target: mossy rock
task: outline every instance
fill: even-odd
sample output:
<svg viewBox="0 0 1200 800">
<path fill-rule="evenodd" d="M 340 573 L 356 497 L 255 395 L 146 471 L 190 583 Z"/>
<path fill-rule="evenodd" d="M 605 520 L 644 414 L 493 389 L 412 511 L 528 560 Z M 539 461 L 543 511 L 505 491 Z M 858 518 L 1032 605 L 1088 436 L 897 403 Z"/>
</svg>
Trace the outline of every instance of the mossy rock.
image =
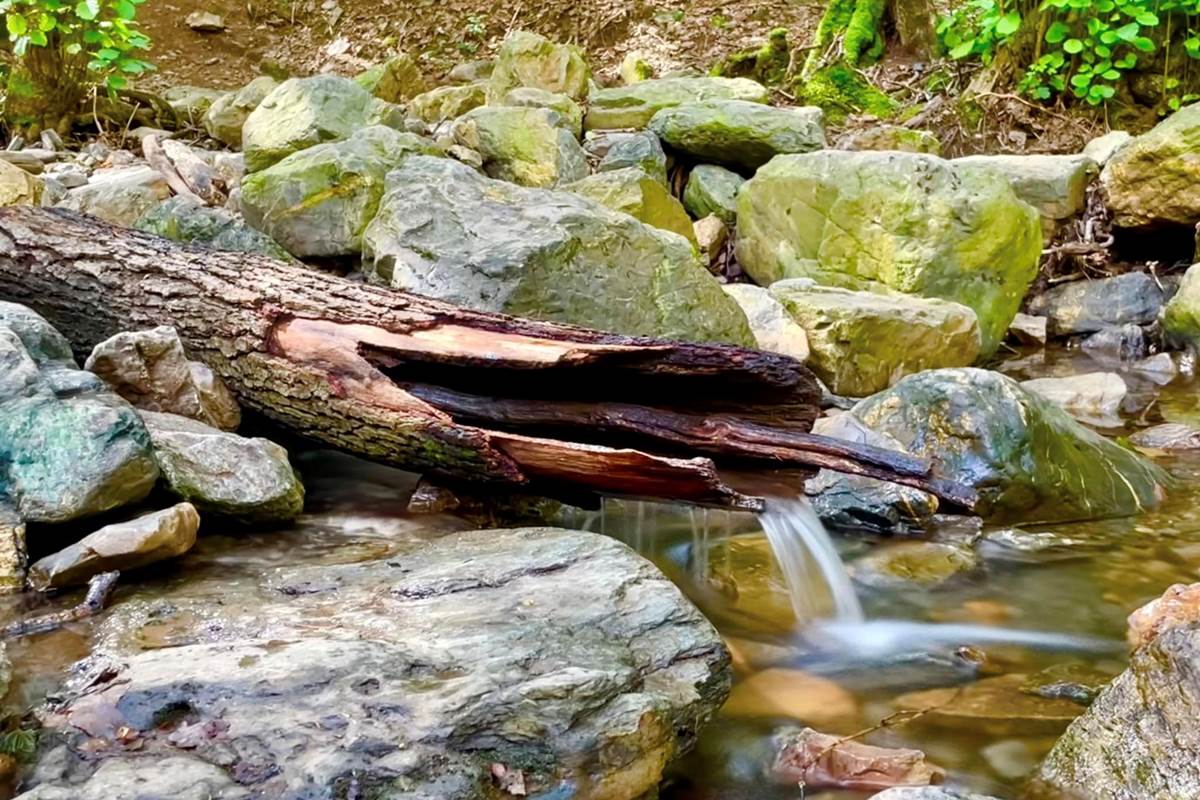
<svg viewBox="0 0 1200 800">
<path fill-rule="evenodd" d="M 1164 333 L 1174 341 L 1187 346 L 1196 351 L 1200 351 L 1200 265 L 1193 265 L 1185 273 L 1177 292 L 1164 309 L 1162 323 Z"/>
<path fill-rule="evenodd" d="M 237 91 L 229 93 L 213 101 L 203 116 L 202 124 L 209 136 L 234 149 L 242 148 L 242 132 L 245 121 L 253 111 L 278 85 L 278 81 L 271 77 L 263 75 L 254 79 Z"/>
<path fill-rule="evenodd" d="M 455 140 L 461 145 L 476 151 L 482 156 L 485 170 L 489 176 L 524 186 L 551 187 L 583 179 L 588 173 L 586 154 L 572 131 L 568 129 L 569 122 L 558 113 L 547 108 L 487 106 L 473 110 L 456 120 L 453 129 Z"/>
<path fill-rule="evenodd" d="M 742 78 L 677 77 L 645 80 L 631 85 L 593 90 L 590 95 L 588 111 L 584 121 L 587 130 L 632 128 L 637 129 L 645 128 L 657 112 L 686 103 L 720 99 L 739 100 L 764 104 L 769 103 L 769 92 L 763 85 L 751 80 Z"/>
<path fill-rule="evenodd" d="M 267 235 L 246 225 L 238 216 L 224 209 L 207 207 L 193 199 L 177 196 L 157 205 L 139 219 L 134 225 L 136 229 L 152 233 L 174 241 L 202 245 L 217 250 L 260 254 L 291 262 L 293 257 L 281 246 Z"/>
<path fill-rule="evenodd" d="M 701 219 L 711 214 L 715 215 L 729 226 L 735 225 L 737 220 L 737 193 L 746 181 L 741 175 L 719 166 L 703 164 L 697 166 L 691 171 L 684 192 L 683 201 L 686 209 L 695 219 Z"/>
<path fill-rule="evenodd" d="M 544 37 L 528 31 L 515 31 L 507 36 L 500 46 L 487 87 L 488 104 L 501 103 L 506 95 L 515 88 L 529 87 L 567 96 L 576 101 L 584 99 L 587 95 L 591 76 L 591 72 L 582 49 L 573 45 L 555 43 Z"/>
<path fill-rule="evenodd" d="M 591 131 L 585 136 L 584 146 L 589 155 L 599 160 L 596 166 L 596 172 L 616 171 L 635 166 L 666 186 L 667 180 L 667 157 L 658 137 L 650 131 L 622 132 L 611 131 Z"/>
<path fill-rule="evenodd" d="M 405 103 L 428 90 L 428 84 L 420 68 L 412 57 L 405 53 L 400 53 L 385 62 L 372 66 L 354 78 L 355 82 L 379 99 L 391 103 Z"/>
<path fill-rule="evenodd" d="M 561 116 L 566 127 L 577 139 L 582 136 L 583 117 L 584 113 L 580 105 L 567 95 L 554 93 L 534 87 L 519 87 L 508 92 L 498 105 L 514 107 L 548 109 L 557 113 Z"/>
<path fill-rule="evenodd" d="M 681 203 L 669 193 L 664 185 L 635 166 L 623 169 L 598 173 L 564 187 L 568 190 L 589 198 L 615 211 L 628 214 L 644 223 L 682 236 L 695 245 L 696 239 L 691 220 Z"/>
<path fill-rule="evenodd" d="M 826 144 L 822 110 L 815 107 L 780 108 L 739 100 L 711 100 L 683 104 L 659 111 L 650 121 L 648 128 L 674 149 L 706 162 L 715 162 L 755 170 L 778 154 L 810 152 L 824 148 Z"/>
<path fill-rule="evenodd" d="M 436 125 L 445 121 L 454 119 L 476 108 L 484 105 L 486 101 L 486 82 L 475 82 L 463 85 L 452 85 L 439 87 L 417 96 L 408 105 L 407 110 L 412 116 L 428 125 Z"/>
<path fill-rule="evenodd" d="M 751 78 L 767 86 L 777 86 L 786 79 L 788 69 L 791 63 L 791 48 L 787 40 L 787 28 L 774 28 L 768 34 L 767 40 L 762 46 L 730 55 L 711 69 L 709 74 L 714 76 Z"/>
<path fill-rule="evenodd" d="M 818 70 L 797 83 L 797 95 L 804 103 L 819 107 L 824 111 L 829 122 L 833 124 L 842 124 L 850 114 L 866 114 L 885 119 L 893 117 L 899 109 L 899 103 L 865 79 L 859 72 L 843 64 L 835 64 Z"/>
</svg>

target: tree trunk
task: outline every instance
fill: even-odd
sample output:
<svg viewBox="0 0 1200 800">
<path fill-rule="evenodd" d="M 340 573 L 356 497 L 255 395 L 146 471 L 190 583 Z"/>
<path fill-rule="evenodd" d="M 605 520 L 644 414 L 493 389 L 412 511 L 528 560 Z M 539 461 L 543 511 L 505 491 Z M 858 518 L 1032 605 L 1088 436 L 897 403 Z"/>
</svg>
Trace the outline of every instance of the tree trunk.
<svg viewBox="0 0 1200 800">
<path fill-rule="evenodd" d="M 927 460 L 807 434 L 818 412 L 819 387 L 809 370 L 788 357 L 741 348 L 635 338 L 467 310 L 262 257 L 186 246 L 58 209 L 0 208 L 0 297 L 32 306 L 58 327 L 81 353 L 115 333 L 167 324 L 177 329 L 191 357 L 203 361 L 229 384 L 243 404 L 300 434 L 363 457 L 455 481 L 492 482 L 557 496 L 605 493 L 752 509 L 762 508 L 762 499 L 737 492 L 720 479 L 713 458 L 726 467 L 832 468 L 918 485 L 964 507 L 974 504 L 972 491 L 932 478 Z"/>
</svg>

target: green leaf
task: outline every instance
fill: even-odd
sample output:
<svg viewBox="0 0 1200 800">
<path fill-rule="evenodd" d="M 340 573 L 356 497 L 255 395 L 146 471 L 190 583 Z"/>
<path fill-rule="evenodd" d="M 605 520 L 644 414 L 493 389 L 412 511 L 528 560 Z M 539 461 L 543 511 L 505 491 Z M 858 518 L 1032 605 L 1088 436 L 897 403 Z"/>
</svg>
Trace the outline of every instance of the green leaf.
<svg viewBox="0 0 1200 800">
<path fill-rule="evenodd" d="M 96 54 L 97 58 L 106 62 L 114 60 L 120 56 L 121 54 L 119 50 L 112 48 L 101 48 Z"/>
<path fill-rule="evenodd" d="M 1118 28 L 1115 32 L 1116 36 L 1121 40 L 1127 42 L 1132 42 L 1137 39 L 1140 32 L 1140 25 L 1136 22 L 1132 22 Z"/>
<path fill-rule="evenodd" d="M 1137 23 L 1143 26 L 1156 26 L 1161 22 L 1156 14 L 1147 11 L 1139 14 L 1135 17 Z"/>
<path fill-rule="evenodd" d="M 67 54 L 72 55 L 78 55 L 82 50 L 82 45 L 77 42 L 72 42 L 67 44 L 65 48 Z"/>
<path fill-rule="evenodd" d="M 1153 52 L 1156 48 L 1155 42 L 1147 37 L 1137 37 L 1132 42 L 1133 46 L 1137 49 L 1143 52 Z"/>
<path fill-rule="evenodd" d="M 89 21 L 96 19 L 100 12 L 100 4 L 99 0 L 81 0 L 75 7 L 75 15 L 82 20 Z"/>
<path fill-rule="evenodd" d="M 114 7 L 115 12 L 120 19 L 127 20 L 133 20 L 136 15 L 136 6 L 129 0 L 119 0 Z"/>
<path fill-rule="evenodd" d="M 1067 36 L 1070 31 L 1070 27 L 1061 21 L 1055 21 L 1048 29 L 1045 36 L 1046 43 L 1056 44 L 1062 42 Z"/>
<path fill-rule="evenodd" d="M 28 30 L 28 21 L 23 15 L 10 13 L 6 17 L 6 25 L 11 40 L 26 34 Z"/>
<path fill-rule="evenodd" d="M 1072 86 L 1080 88 L 1090 85 L 1091 81 L 1091 76 L 1088 74 L 1078 73 L 1072 77 L 1070 82 Z"/>
<path fill-rule="evenodd" d="M 1121 76 L 1121 72 L 1115 69 L 1108 69 L 1101 74 L 1101 77 L 1106 80 L 1113 81 L 1118 80 Z"/>
<path fill-rule="evenodd" d="M 972 39 L 961 43 L 952 49 L 949 53 L 949 57 L 956 60 L 964 58 L 972 52 L 975 43 L 975 39 Z"/>
<path fill-rule="evenodd" d="M 57 20 L 53 15 L 45 13 L 41 13 L 38 19 L 37 26 L 38 30 L 42 32 L 49 32 L 54 30 L 57 26 Z"/>
<path fill-rule="evenodd" d="M 1083 51 L 1084 47 L 1083 42 L 1075 38 L 1066 40 L 1063 44 L 1063 50 L 1070 54 L 1077 54 Z"/>
<path fill-rule="evenodd" d="M 996 25 L 996 31 L 1000 36 L 1007 37 L 1012 35 L 1020 28 L 1021 20 L 1020 14 L 1016 11 L 1012 11 L 1000 18 Z"/>
<path fill-rule="evenodd" d="M 127 79 L 122 76 L 114 74 L 109 76 L 106 81 L 106 84 L 109 90 L 114 92 L 124 88 L 128 85 Z"/>
</svg>

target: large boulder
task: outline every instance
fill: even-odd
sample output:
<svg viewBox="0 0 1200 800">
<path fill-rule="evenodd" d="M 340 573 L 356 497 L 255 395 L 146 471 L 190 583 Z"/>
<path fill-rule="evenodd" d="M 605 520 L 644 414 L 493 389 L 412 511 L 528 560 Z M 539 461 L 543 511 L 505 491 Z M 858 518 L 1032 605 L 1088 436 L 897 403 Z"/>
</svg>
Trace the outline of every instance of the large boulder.
<svg viewBox="0 0 1200 800">
<path fill-rule="evenodd" d="M 43 187 L 40 179 L 25 170 L 6 161 L 0 160 L 0 206 L 23 205 L 37 205 L 41 200 Z"/>
<path fill-rule="evenodd" d="M 133 408 L 90 373 L 76 369 L 68 342 L 38 315 L 23 306 L 0 302 L 0 497 L 26 522 L 61 523 L 92 516 L 144 499 L 160 475 L 151 451 L 149 435 Z"/>
<path fill-rule="evenodd" d="M 632 167 L 620 170 L 600 172 L 568 185 L 565 189 L 589 198 L 612 210 L 628 214 L 646 224 L 684 236 L 691 242 L 696 243 L 692 222 L 682 204 L 667 190 L 666 186 L 638 168 Z"/>
<path fill-rule="evenodd" d="M 1047 317 L 1049 332 L 1054 335 L 1068 335 L 1101 331 L 1111 327 L 1129 324 L 1145 325 L 1155 322 L 1166 298 L 1163 290 L 1152 275 L 1142 272 L 1132 272 L 1113 277 L 1096 280 L 1074 281 L 1057 285 L 1031 299 L 1028 305 L 1031 315 Z"/>
<path fill-rule="evenodd" d="M 428 125 L 436 125 L 448 120 L 452 120 L 476 108 L 484 105 L 486 101 L 486 83 L 475 82 L 464 85 L 452 85 L 439 87 L 417 96 L 407 106 L 408 112 L 416 119 Z"/>
<path fill-rule="evenodd" d="M 886 287 L 907 293 L 955 301 L 973 309 L 978 316 L 984 356 L 995 352 L 1037 272 L 1042 240 L 1038 211 L 1017 198 L 1008 184 L 981 173 L 958 170 L 952 163 L 930 155 L 887 152 L 822 151 L 810 154 L 777 156 L 742 187 L 738 194 L 738 260 L 747 273 L 763 286 L 790 277 L 810 277 L 822 284 L 858 290 Z"/>
<path fill-rule="evenodd" d="M 586 154 L 563 117 L 556 112 L 545 108 L 527 107 L 482 107 L 469 112 L 456 120 L 453 129 L 455 139 L 459 144 L 477 151 L 483 158 L 485 171 L 492 177 L 526 186 L 548 188 L 579 180 L 588 174 Z"/>
<path fill-rule="evenodd" d="M 284 260 L 292 260 L 291 256 L 279 243 L 260 231 L 248 226 L 240 216 L 225 209 L 209 207 L 192 198 L 177 196 L 153 207 L 134 223 L 133 227 L 174 241 L 205 246 L 217 250 L 254 253 Z"/>
<path fill-rule="evenodd" d="M 500 45 L 487 87 L 487 100 L 489 104 L 500 104 L 512 89 L 523 87 L 534 88 L 557 94 L 563 94 L 576 101 L 583 100 L 587 96 L 591 72 L 582 50 L 578 46 L 554 43 L 542 36 L 528 31 L 514 31 L 508 35 Z"/>
<path fill-rule="evenodd" d="M 379 100 L 352 80 L 325 74 L 304 78 L 291 78 L 271 91 L 247 118 L 243 128 L 242 144 L 248 172 L 260 171 L 294 153 L 319 144 L 346 139 L 363 128 L 380 123 L 403 128 L 403 113 L 398 106 Z"/>
<path fill-rule="evenodd" d="M 248 521 L 271 522 L 291 520 L 303 511 L 304 487 L 290 464 L 286 449 L 266 439 L 242 437 L 175 414 L 141 411 L 141 416 L 152 440 L 155 458 L 160 466 L 165 484 L 170 491 L 200 510 Z"/>
<path fill-rule="evenodd" d="M 815 285 L 809 279 L 779 281 L 769 289 L 806 333 L 811 354 L 807 364 L 836 394 L 860 397 L 885 389 L 906 375 L 928 369 L 967 366 L 973 363 L 980 352 L 980 332 L 975 312 L 961 304 L 938 299 L 917 297 L 894 292 L 867 292 Z"/>
<path fill-rule="evenodd" d="M 1169 338 L 1194 350 L 1200 350 L 1200 265 L 1192 265 L 1185 273 L 1177 292 L 1166 305 L 1162 319 L 1163 331 Z"/>
<path fill-rule="evenodd" d="M 696 77 L 679 77 L 647 80 L 624 86 L 591 90 L 584 126 L 589 130 L 625 128 L 645 128 L 658 111 L 686 103 L 710 100 L 740 100 L 764 104 L 769 102 L 769 91 L 757 82 L 744 78 Z"/>
<path fill-rule="evenodd" d="M 237 149 L 242 146 L 242 134 L 244 123 L 254 109 L 279 85 L 273 77 L 263 75 L 256 78 L 236 92 L 228 93 L 214 100 L 203 116 L 203 126 L 208 135 L 231 148 Z"/>
<path fill-rule="evenodd" d="M 746 181 L 741 175 L 719 166 L 701 164 L 692 169 L 684 191 L 683 200 L 685 207 L 694 217 L 702 218 L 711 214 L 715 215 L 728 225 L 737 225 L 737 194 Z"/>
<path fill-rule="evenodd" d="M 247 176 L 242 185 L 241 202 L 246 221 L 255 228 L 264 232 L 298 258 L 356 254 L 360 251 L 363 230 L 376 213 L 384 190 L 384 177 L 411 153 L 433 154 L 438 152 L 432 142 L 410 133 L 402 133 L 383 126 L 370 126 L 343 141 L 318 145 L 294 154 L 263 170 Z"/>
<path fill-rule="evenodd" d="M 752 170 L 756 169 L 778 154 L 805 153 L 824 148 L 826 144 L 822 110 L 814 107 L 779 108 L 743 100 L 709 100 L 682 104 L 661 110 L 650 120 L 649 128 L 674 149 L 700 160 L 720 163 Z"/>
<path fill-rule="evenodd" d="M 1161 470 L 1137 454 L 1084 427 L 1055 405 L 1025 390 L 1008 377 L 986 370 L 968 368 L 936 370 L 909 376 L 890 389 L 859 402 L 851 412 L 872 429 L 893 436 L 907 451 L 937 460 L 943 476 L 978 489 L 982 513 L 996 519 L 1043 521 L 1093 519 L 1134 514 L 1156 504 L 1168 479 Z"/>
<path fill-rule="evenodd" d="M 57 205 L 68 209 L 97 217 L 118 226 L 130 227 L 152 209 L 172 195 L 169 186 L 160 173 L 146 165 L 126 167 L 97 171 L 86 185 L 71 189 Z"/>
<path fill-rule="evenodd" d="M 811 356 L 806 331 L 790 316 L 782 303 L 772 295 L 768 289 L 747 283 L 733 283 L 722 286 L 723 291 L 735 300 L 745 313 L 756 342 L 758 349 L 790 356 L 800 361 L 806 361 Z"/>
<path fill-rule="evenodd" d="M 404 103 L 427 91 L 428 87 L 424 75 L 415 60 L 406 53 L 400 53 L 384 62 L 374 65 L 355 77 L 355 82 L 379 99 L 391 103 Z"/>
<path fill-rule="evenodd" d="M 1200 104 L 1194 104 L 1178 111 L 1151 130 L 1121 147 L 1108 161 L 1100 175 L 1116 225 L 1124 227 L 1144 227 L 1159 224 L 1194 224 L 1200 221 L 1200 161 L 1194 155 L 1200 147 Z"/>
<path fill-rule="evenodd" d="M 741 311 L 699 261 L 685 238 L 643 224 L 573 193 L 524 188 L 484 177 L 462 164 L 446 159 L 412 156 L 390 174 L 379 212 L 363 236 L 365 270 L 389 285 L 471 308 L 570 323 L 622 333 L 751 345 L 754 340 Z"/>
<path fill-rule="evenodd" d="M 587 134 L 583 145 L 589 156 L 598 160 L 596 167 L 596 172 L 616 171 L 635 166 L 665 185 L 667 184 L 667 158 L 660 141 L 656 135 L 648 131 L 621 132 L 613 131 L 593 132 Z"/>
<path fill-rule="evenodd" d="M 161 326 L 149 330 L 119 333 L 96 345 L 85 364 L 86 369 L 98 375 L 121 396 L 140 409 L 178 414 L 227 430 L 234 430 L 239 426 L 241 417 L 240 409 L 233 395 L 221 379 L 202 363 L 188 360 L 178 333 L 171 326 Z"/>
<path fill-rule="evenodd" d="M 583 135 L 583 109 L 576 101 L 564 94 L 557 94 L 533 87 L 521 87 L 509 91 L 498 105 L 515 107 L 542 108 L 557 112 L 562 118 L 564 126 L 578 139 Z"/>
<path fill-rule="evenodd" d="M 1038 209 L 1042 217 L 1044 233 L 1051 234 L 1057 225 L 1082 213 L 1086 207 L 1088 186 L 1099 171 L 1099 167 L 1090 157 L 1083 155 L 1003 155 L 978 155 L 954 159 L 954 165 L 961 170 L 979 170 L 1009 182 L 1018 197 Z"/>
<path fill-rule="evenodd" d="M 189 800 L 264 798 L 390 797 L 489 800 L 504 796 L 631 798 L 654 795 L 668 765 L 695 743 L 698 729 L 714 715 L 730 691 L 729 657 L 715 629 L 653 565 L 611 537 L 565 530 L 519 529 L 454 533 L 429 542 L 416 537 L 367 540 L 373 554 L 381 543 L 388 557 L 354 563 L 358 546 L 328 557 L 327 563 L 293 566 L 276 544 L 267 561 L 211 563 L 207 576 L 181 579 L 123 599 L 98 621 L 96 654 L 73 669 L 60 706 L 46 710 L 37 769 L 20 800 L 109 800 L 132 797 Z M 138 746 L 95 749 L 95 740 L 118 741 L 118 730 Z"/>
</svg>

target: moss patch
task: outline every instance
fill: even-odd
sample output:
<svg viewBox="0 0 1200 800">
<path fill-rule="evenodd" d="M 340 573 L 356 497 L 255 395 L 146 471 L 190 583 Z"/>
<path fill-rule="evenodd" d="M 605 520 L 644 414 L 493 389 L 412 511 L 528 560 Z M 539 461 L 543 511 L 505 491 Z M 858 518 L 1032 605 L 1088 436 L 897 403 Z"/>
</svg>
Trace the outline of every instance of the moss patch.
<svg viewBox="0 0 1200 800">
<path fill-rule="evenodd" d="M 893 117 L 899 109 L 898 103 L 868 81 L 858 72 L 845 64 L 839 63 L 818 70 L 797 86 L 797 95 L 807 104 L 814 105 L 823 109 L 829 122 L 840 125 L 851 114 L 869 114 L 885 119 Z"/>
</svg>

